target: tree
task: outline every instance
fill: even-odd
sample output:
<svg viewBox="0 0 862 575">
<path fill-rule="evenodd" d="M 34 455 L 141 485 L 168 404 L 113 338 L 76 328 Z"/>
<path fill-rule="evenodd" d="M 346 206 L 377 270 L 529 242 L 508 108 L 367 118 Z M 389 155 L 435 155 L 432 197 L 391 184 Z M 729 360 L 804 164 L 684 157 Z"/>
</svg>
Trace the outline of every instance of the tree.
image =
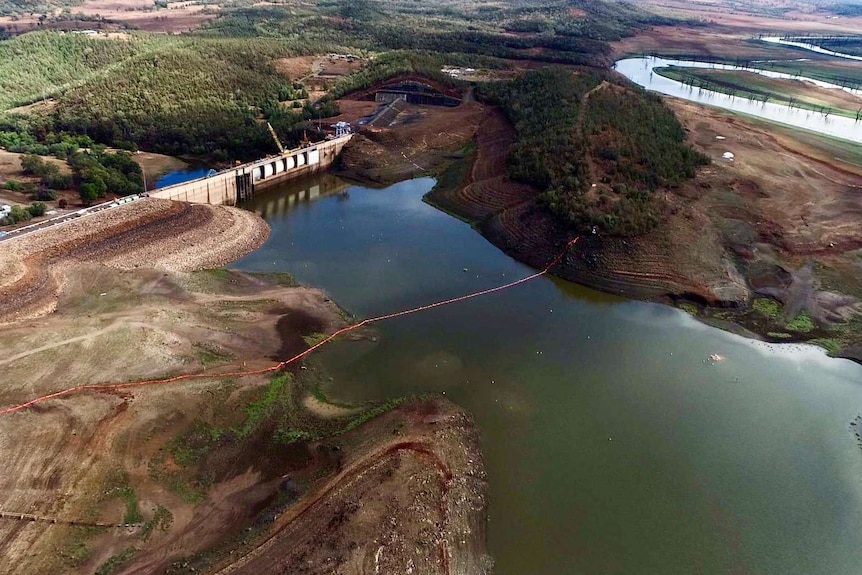
<svg viewBox="0 0 862 575">
<path fill-rule="evenodd" d="M 8 224 L 13 224 L 21 222 L 29 221 L 32 217 L 31 213 L 26 209 L 19 206 L 13 206 L 10 213 L 5 218 Z"/>
<path fill-rule="evenodd" d="M 39 202 L 35 202 L 26 209 L 32 217 L 39 217 L 44 215 L 47 211 L 47 207 L 45 203 Z"/>
<path fill-rule="evenodd" d="M 20 160 L 22 171 L 27 175 L 41 175 L 45 169 L 46 164 L 38 155 L 32 154 L 28 154 L 21 157 Z"/>
<path fill-rule="evenodd" d="M 80 196 L 84 205 L 87 206 L 91 205 L 99 197 L 99 189 L 97 185 L 93 183 L 84 183 L 81 187 L 80 192 Z"/>
</svg>

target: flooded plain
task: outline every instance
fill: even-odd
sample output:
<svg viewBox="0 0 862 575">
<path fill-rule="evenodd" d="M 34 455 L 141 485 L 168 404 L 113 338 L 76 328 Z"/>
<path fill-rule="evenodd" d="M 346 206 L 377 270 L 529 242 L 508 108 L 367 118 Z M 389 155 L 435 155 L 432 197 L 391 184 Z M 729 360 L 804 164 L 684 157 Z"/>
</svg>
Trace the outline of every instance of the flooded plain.
<svg viewBox="0 0 862 575">
<path fill-rule="evenodd" d="M 751 99 L 688 85 L 658 74 L 654 69 L 672 66 L 686 68 L 700 68 L 722 70 L 741 70 L 757 73 L 768 77 L 808 81 L 822 87 L 844 88 L 817 80 L 770 71 L 704 62 L 663 58 L 650 56 L 624 59 L 615 62 L 614 69 L 632 81 L 648 90 L 694 102 L 760 118 L 862 144 L 862 122 L 851 117 L 836 115 L 827 115 L 821 112 Z"/>
</svg>

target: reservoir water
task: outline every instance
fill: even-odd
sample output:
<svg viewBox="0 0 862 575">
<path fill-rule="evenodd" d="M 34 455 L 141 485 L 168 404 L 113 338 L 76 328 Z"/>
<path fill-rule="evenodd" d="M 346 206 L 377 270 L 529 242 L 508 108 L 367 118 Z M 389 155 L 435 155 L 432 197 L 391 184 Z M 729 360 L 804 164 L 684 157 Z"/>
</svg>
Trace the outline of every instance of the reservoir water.
<svg viewBox="0 0 862 575">
<path fill-rule="evenodd" d="M 769 71 L 718 64 L 653 57 L 639 57 L 620 60 L 615 63 L 614 69 L 635 83 L 649 90 L 694 102 L 749 115 L 838 138 L 862 144 L 862 122 L 850 117 L 835 115 L 825 115 L 817 111 L 795 108 L 780 104 L 753 100 L 687 85 L 656 73 L 654 69 L 669 66 L 731 70 L 743 70 L 774 78 L 797 79 L 828 87 L 827 83 L 811 79 Z M 843 89 L 837 85 L 834 89 Z"/>
<path fill-rule="evenodd" d="M 211 171 L 209 168 L 202 167 L 200 168 L 193 168 L 173 171 L 161 176 L 156 180 L 154 188 L 157 189 L 166 187 L 204 177 Z"/>
<path fill-rule="evenodd" d="M 625 574 L 706 574 L 859 575 L 862 564 L 862 454 L 850 425 L 862 410 L 862 367 L 808 346 L 763 344 L 711 328 L 668 306 L 622 300 L 546 276 L 517 288 L 449 307 L 378 324 L 376 341 L 335 343 L 315 356 L 334 379 L 326 393 L 339 400 L 381 399 L 422 392 L 441 393 L 472 413 L 481 432 L 490 488 L 489 544 L 498 575 Z M 465 224 L 421 202 L 434 180 L 417 178 L 380 190 L 364 189 L 324 174 L 260 194 L 249 207 L 263 214 L 273 229 L 263 247 L 235 264 L 236 269 L 291 272 L 301 282 L 323 288 L 344 307 L 363 318 L 499 285 L 532 272 L 499 251 Z M 706 360 L 711 353 L 725 357 L 714 365 Z"/>
<path fill-rule="evenodd" d="M 817 41 L 817 38 L 799 38 L 794 40 L 786 39 L 779 37 L 765 37 L 760 39 L 765 42 L 785 45 L 803 49 L 821 54 L 852 60 L 862 61 L 862 56 L 848 54 L 823 48 L 811 42 Z M 809 43 L 804 40 L 811 40 Z"/>
</svg>

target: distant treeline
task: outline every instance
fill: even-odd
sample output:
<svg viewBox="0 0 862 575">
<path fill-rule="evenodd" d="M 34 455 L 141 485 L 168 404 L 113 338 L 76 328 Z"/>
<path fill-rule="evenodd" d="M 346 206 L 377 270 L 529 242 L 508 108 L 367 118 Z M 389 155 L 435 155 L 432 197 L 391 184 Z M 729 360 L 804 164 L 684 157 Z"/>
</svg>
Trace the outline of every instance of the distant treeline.
<svg viewBox="0 0 862 575">
<path fill-rule="evenodd" d="M 456 53 L 563 63 L 604 65 L 608 63 L 609 41 L 618 40 L 648 26 L 672 23 L 671 19 L 650 14 L 626 3 L 596 1 L 528 1 L 472 6 L 463 3 L 443 2 L 418 5 L 414 2 L 355 0 L 330 0 L 318 3 L 319 12 L 305 18 L 273 6 L 253 7 L 225 11 L 222 16 L 205 26 L 200 33 L 236 37 L 264 36 L 290 39 L 302 34 L 303 42 L 318 43 L 322 41 L 369 50 L 391 49 L 433 52 L 443 54 Z"/>
<path fill-rule="evenodd" d="M 289 145 L 298 143 L 304 122 L 337 114 L 334 97 L 402 73 L 419 73 L 445 84 L 455 82 L 439 71 L 443 65 L 496 67 L 500 57 L 578 64 L 606 65 L 610 60 L 607 42 L 668 20 L 648 14 L 630 4 L 597 0 L 516 0 L 507 3 L 442 1 L 422 4 L 411 0 L 329 0 L 289 6 L 251 6 L 251 0 L 217 1 L 223 8 L 217 17 L 193 33 L 179 36 L 130 33 L 125 39 L 95 39 L 81 35 L 52 32 L 31 33 L 0 42 L 0 115 L 0 130 L 15 133 L 33 145 L 50 147 L 49 138 L 82 136 L 102 144 L 128 150 L 143 149 L 175 155 L 205 156 L 216 161 L 246 160 L 274 150 L 264 122 L 269 121 Z M 275 59 L 332 52 L 377 54 L 370 66 L 339 84 L 334 94 L 313 106 L 299 100 L 305 93 L 275 69 Z M 36 104 L 32 109 L 9 113 L 10 108 Z"/>
<path fill-rule="evenodd" d="M 829 11 L 839 16 L 850 17 L 862 16 L 862 4 L 849 1 L 845 2 L 837 2 L 828 7 Z"/>
<path fill-rule="evenodd" d="M 445 66 L 465 66 L 476 65 L 476 59 L 456 54 L 451 55 L 402 51 L 393 51 L 380 56 L 371 61 L 365 68 L 342 79 L 333 89 L 329 95 L 333 98 L 339 98 L 347 94 L 372 87 L 394 77 L 406 75 L 419 75 L 432 80 L 445 86 L 460 87 L 467 85 L 440 70 Z"/>
<path fill-rule="evenodd" d="M 82 3 L 82 0 L 28 0 L 24 1 L 18 0 L 0 0 L 0 16 L 20 16 L 30 14 L 44 14 L 51 13 L 58 8 L 62 8 L 76 6 Z"/>
<path fill-rule="evenodd" d="M 809 43 L 825 49 L 847 54 L 856 55 L 862 55 L 862 36 L 824 36 L 822 37 L 784 38 L 788 40 Z M 862 16 L 862 5 L 859 5 L 857 15 Z"/>
</svg>

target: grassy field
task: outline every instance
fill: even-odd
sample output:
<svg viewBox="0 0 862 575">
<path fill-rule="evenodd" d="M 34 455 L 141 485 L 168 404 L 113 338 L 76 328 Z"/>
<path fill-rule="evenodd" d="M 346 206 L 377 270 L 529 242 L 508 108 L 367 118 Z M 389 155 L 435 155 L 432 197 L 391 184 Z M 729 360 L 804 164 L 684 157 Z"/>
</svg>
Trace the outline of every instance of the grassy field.
<svg viewBox="0 0 862 575">
<path fill-rule="evenodd" d="M 838 61 L 834 58 L 824 60 L 812 59 L 805 61 L 792 61 L 758 62 L 756 66 L 763 69 L 795 75 L 803 76 L 852 88 L 862 88 L 862 68 L 849 61 Z M 805 51 L 805 55 L 811 55 L 810 51 Z M 807 57 L 800 53 L 800 57 Z"/>
<path fill-rule="evenodd" d="M 837 35 L 830 37 L 792 37 L 786 38 L 787 40 L 812 44 L 828 50 L 851 55 L 862 56 L 862 37 L 858 36 L 853 36 Z M 862 6 L 858 9 L 862 12 Z"/>
<path fill-rule="evenodd" d="M 656 69 L 658 74 L 685 84 L 731 95 L 744 97 L 758 101 L 778 103 L 809 110 L 858 118 L 862 109 L 862 98 L 843 91 L 819 88 L 811 84 L 796 80 L 786 80 L 770 78 L 756 73 L 740 70 L 718 70 L 670 66 Z"/>
</svg>

